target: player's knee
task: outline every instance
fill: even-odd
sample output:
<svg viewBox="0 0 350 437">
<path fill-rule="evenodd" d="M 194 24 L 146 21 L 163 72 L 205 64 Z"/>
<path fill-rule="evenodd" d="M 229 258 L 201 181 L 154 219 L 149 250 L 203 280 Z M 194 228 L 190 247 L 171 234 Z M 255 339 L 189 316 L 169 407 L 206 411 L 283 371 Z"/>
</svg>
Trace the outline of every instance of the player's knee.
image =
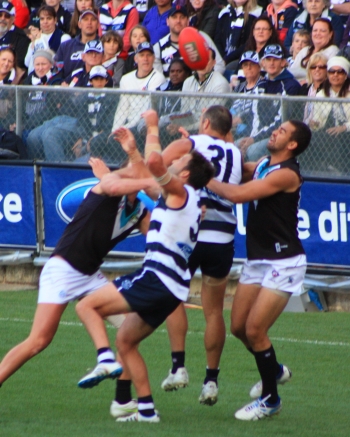
<svg viewBox="0 0 350 437">
<path fill-rule="evenodd" d="M 241 339 L 245 338 L 245 326 L 243 326 L 232 321 L 231 323 L 230 330 L 231 332 L 236 338 Z"/>
<path fill-rule="evenodd" d="M 260 341 L 263 333 L 260 327 L 254 324 L 248 324 L 248 325 L 246 328 L 246 336 L 250 344 L 253 345 Z"/>
<path fill-rule="evenodd" d="M 48 336 L 42 336 L 35 338 L 29 337 L 27 341 L 29 346 L 30 356 L 32 357 L 38 354 L 46 348 L 48 347 L 52 340 L 52 337 Z"/>
<path fill-rule="evenodd" d="M 120 331 L 119 330 L 116 340 L 116 347 L 120 355 L 123 356 L 129 352 L 134 347 L 132 343 L 130 341 L 128 337 L 128 335 L 124 335 L 124 332 Z"/>
<path fill-rule="evenodd" d="M 77 304 L 75 308 L 76 313 L 78 316 L 80 320 L 86 309 L 86 304 L 85 306 L 84 298 L 77 303 Z"/>
</svg>

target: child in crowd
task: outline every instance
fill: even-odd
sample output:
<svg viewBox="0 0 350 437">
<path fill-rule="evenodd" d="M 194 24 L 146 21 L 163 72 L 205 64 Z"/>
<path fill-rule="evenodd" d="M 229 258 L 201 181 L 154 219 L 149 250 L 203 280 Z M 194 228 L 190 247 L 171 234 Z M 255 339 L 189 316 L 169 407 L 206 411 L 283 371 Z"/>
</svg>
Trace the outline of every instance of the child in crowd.
<svg viewBox="0 0 350 437">
<path fill-rule="evenodd" d="M 290 52 L 291 56 L 287 59 L 290 67 L 292 65 L 297 55 L 301 50 L 303 48 L 310 45 L 311 43 L 311 37 L 309 32 L 305 29 L 299 29 L 294 33 L 290 50 Z"/>
<path fill-rule="evenodd" d="M 108 151 L 103 147 L 105 144 L 101 138 L 107 138 L 111 130 L 113 122 L 113 114 L 115 113 L 117 102 L 114 95 L 103 93 L 102 89 L 106 87 L 109 77 L 107 69 L 101 65 L 93 67 L 89 74 L 90 83 L 94 89 L 99 89 L 102 91 L 98 93 L 93 92 L 85 93 L 80 96 L 81 100 L 79 106 L 83 109 L 78 115 L 78 130 L 81 136 L 72 148 L 77 162 L 87 162 L 90 156 L 98 156 L 108 158 Z"/>
<path fill-rule="evenodd" d="M 124 64 L 124 60 L 119 57 L 120 53 L 123 48 L 123 40 L 121 36 L 115 31 L 109 30 L 101 37 L 101 41 L 103 45 L 104 55 L 103 61 L 102 65 L 106 68 L 113 80 L 113 87 L 118 88 L 123 72 Z"/>
<path fill-rule="evenodd" d="M 125 61 L 124 67 L 123 74 L 126 74 L 137 69 L 137 66 L 134 60 L 135 51 L 139 44 L 143 42 L 150 42 L 150 36 L 148 30 L 144 26 L 140 25 L 136 25 L 130 32 L 130 37 L 131 49 L 129 50 L 127 59 Z"/>
</svg>

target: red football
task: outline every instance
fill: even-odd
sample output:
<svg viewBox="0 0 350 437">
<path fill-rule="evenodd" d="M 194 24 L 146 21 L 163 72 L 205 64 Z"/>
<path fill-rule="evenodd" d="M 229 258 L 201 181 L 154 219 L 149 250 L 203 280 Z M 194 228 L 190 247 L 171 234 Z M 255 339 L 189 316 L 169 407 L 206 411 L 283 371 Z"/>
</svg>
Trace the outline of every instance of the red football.
<svg viewBox="0 0 350 437">
<path fill-rule="evenodd" d="M 201 70 L 205 68 L 209 60 L 209 51 L 208 46 L 206 41 L 203 37 L 198 31 L 198 30 L 192 27 L 185 27 L 181 32 L 179 36 L 179 51 L 186 64 L 193 70 Z"/>
</svg>

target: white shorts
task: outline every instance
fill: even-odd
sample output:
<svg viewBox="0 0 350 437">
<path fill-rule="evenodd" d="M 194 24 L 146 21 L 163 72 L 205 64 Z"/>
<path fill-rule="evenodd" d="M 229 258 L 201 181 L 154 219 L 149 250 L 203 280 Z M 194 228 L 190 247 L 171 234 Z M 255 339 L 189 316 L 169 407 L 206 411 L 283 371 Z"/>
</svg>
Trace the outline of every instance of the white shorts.
<svg viewBox="0 0 350 437">
<path fill-rule="evenodd" d="M 67 262 L 61 258 L 56 257 L 52 257 L 45 265 L 41 273 L 39 283 L 39 288 L 38 303 L 46 303 L 65 304 L 76 299 L 78 299 L 100 288 L 109 283 L 103 274 L 99 271 L 92 275 L 85 275 L 75 269 Z"/>
<path fill-rule="evenodd" d="M 239 282 L 243 284 L 259 284 L 264 287 L 274 290 L 278 290 L 292 294 L 299 295 L 303 293 L 303 284 L 305 276 L 307 264 L 305 255 L 299 255 L 279 260 L 246 260 L 243 267 Z"/>
</svg>

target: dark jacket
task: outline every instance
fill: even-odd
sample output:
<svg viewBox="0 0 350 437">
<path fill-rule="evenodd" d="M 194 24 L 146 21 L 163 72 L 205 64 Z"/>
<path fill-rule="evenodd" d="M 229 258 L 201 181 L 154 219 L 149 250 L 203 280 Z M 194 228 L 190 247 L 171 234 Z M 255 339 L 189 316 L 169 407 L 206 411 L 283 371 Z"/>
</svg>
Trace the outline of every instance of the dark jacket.
<svg viewBox="0 0 350 437">
<path fill-rule="evenodd" d="M 240 58 L 240 57 L 244 51 L 244 46 L 249 36 L 252 24 L 256 18 L 260 16 L 263 8 L 259 7 L 250 12 L 247 22 L 242 25 L 242 20 L 244 17 L 244 13 L 237 15 L 236 8 L 233 8 L 230 4 L 221 11 L 219 15 L 215 33 L 214 41 L 221 55 L 225 59 L 226 64 Z"/>
<path fill-rule="evenodd" d="M 9 46 L 13 49 L 16 54 L 17 64 L 16 64 L 19 68 L 23 69 L 27 69 L 24 63 L 24 60 L 27 53 L 28 47 L 31 41 L 30 40 L 22 29 L 20 29 L 13 25 L 10 29 L 0 40 L 0 46 Z"/>
</svg>

